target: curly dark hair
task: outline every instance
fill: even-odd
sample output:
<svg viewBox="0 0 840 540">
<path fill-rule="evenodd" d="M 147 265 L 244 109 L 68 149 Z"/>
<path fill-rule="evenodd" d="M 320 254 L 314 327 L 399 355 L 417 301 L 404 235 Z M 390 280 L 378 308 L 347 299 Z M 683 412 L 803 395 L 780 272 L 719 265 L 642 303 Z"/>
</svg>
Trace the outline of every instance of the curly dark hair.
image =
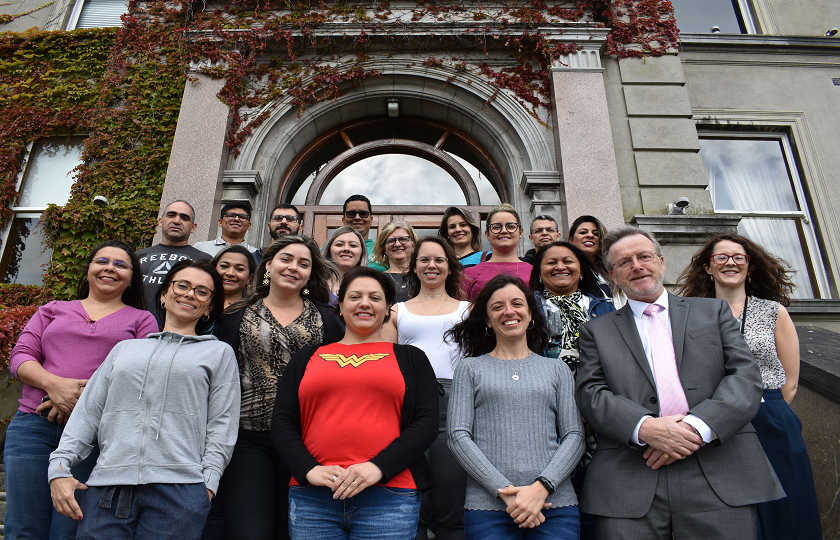
<svg viewBox="0 0 840 540">
<path fill-rule="evenodd" d="M 451 297 L 461 301 L 463 294 L 461 287 L 461 282 L 463 278 L 463 266 L 459 261 L 455 252 L 448 241 L 438 236 L 428 236 L 419 240 L 412 254 L 409 265 L 407 279 L 409 287 L 409 295 L 411 298 L 415 297 L 419 294 L 421 286 L 421 282 L 416 272 L 416 266 L 418 254 L 421 246 L 425 243 L 431 242 L 440 246 L 444 250 L 445 256 L 448 262 L 450 273 L 447 277 L 445 283 L 445 289 L 447 294 Z"/>
<path fill-rule="evenodd" d="M 444 334 L 444 339 L 457 344 L 463 357 L 476 357 L 488 353 L 496 347 L 496 334 L 488 336 L 486 332 L 488 314 L 487 305 L 492 295 L 497 291 L 509 285 L 515 285 L 524 295 L 534 324 L 526 333 L 529 350 L 542 354 L 549 342 L 549 334 L 544 316 L 538 307 L 534 296 L 518 277 L 501 274 L 492 279 L 486 284 L 470 306 L 469 316 L 461 322 L 456 324 Z"/>
<path fill-rule="evenodd" d="M 541 279 L 541 266 L 548 250 L 553 247 L 564 247 L 568 249 L 572 252 L 579 262 L 581 279 L 577 289 L 585 294 L 589 294 L 596 297 L 603 297 L 603 291 L 600 287 L 594 273 L 594 266 L 592 262 L 586 254 L 576 246 L 567 241 L 556 241 L 541 248 L 536 254 L 532 263 L 533 267 L 529 283 L 531 290 L 535 292 L 540 291 L 544 291 L 545 287 Z"/>
<path fill-rule="evenodd" d="M 750 259 L 749 266 L 753 269 L 745 286 L 747 294 L 759 298 L 775 301 L 785 306 L 790 305 L 790 296 L 796 286 L 791 278 L 795 272 L 785 260 L 776 257 L 769 253 L 762 247 L 744 236 L 732 233 L 723 233 L 711 237 L 701 249 L 693 256 L 689 265 L 680 275 L 677 280 L 678 292 L 680 296 L 715 298 L 715 284 L 706 271 L 707 266 L 717 244 L 727 240 L 741 245 Z"/>
<path fill-rule="evenodd" d="M 155 296 L 157 304 L 156 309 L 160 317 L 162 329 L 165 324 L 166 314 L 166 308 L 161 302 L 161 297 L 167 292 L 177 273 L 186 268 L 195 268 L 206 272 L 211 278 L 213 282 L 213 294 L 211 298 L 212 309 L 207 318 L 202 317 L 197 321 L 195 330 L 197 335 L 203 335 L 214 326 L 223 311 L 225 298 L 222 279 L 210 261 L 185 259 L 174 264 L 157 290 Z"/>
<path fill-rule="evenodd" d="M 152 306 L 146 306 L 144 290 L 143 277 L 139 260 L 131 246 L 117 239 L 111 239 L 97 246 L 91 251 L 81 277 L 77 291 L 77 299 L 82 300 L 88 297 L 90 293 L 90 285 L 87 277 L 90 266 L 99 251 L 107 247 L 111 247 L 123 250 L 126 254 L 129 262 L 132 268 L 132 275 L 128 286 L 123 292 L 121 298 L 122 302 L 126 305 L 137 309 L 144 310 Z"/>
</svg>

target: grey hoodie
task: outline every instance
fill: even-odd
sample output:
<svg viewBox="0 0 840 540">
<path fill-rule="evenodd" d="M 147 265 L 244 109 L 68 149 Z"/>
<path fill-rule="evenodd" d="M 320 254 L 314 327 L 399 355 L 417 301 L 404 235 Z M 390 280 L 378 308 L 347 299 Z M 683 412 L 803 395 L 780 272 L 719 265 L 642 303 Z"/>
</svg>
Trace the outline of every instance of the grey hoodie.
<svg viewBox="0 0 840 540">
<path fill-rule="evenodd" d="M 231 347 L 212 336 L 188 336 L 167 332 L 151 334 L 145 339 L 127 340 L 117 344 L 89 381 L 65 428 L 58 447 L 50 456 L 48 479 L 71 476 L 70 468 L 91 454 L 93 440 L 98 440 L 101 454 L 87 484 L 95 486 L 134 485 L 155 483 L 184 484 L 202 482 L 215 494 L 220 478 L 231 457 L 238 432 L 240 401 L 240 380 L 235 356 Z"/>
</svg>

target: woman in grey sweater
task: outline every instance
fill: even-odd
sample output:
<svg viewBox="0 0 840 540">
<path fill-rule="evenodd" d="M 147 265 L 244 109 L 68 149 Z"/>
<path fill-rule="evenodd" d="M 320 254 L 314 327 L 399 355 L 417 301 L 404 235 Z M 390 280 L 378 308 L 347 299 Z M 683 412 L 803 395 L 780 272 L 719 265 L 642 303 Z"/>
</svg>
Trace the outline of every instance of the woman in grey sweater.
<svg viewBox="0 0 840 540">
<path fill-rule="evenodd" d="M 448 429 L 451 451 L 469 474 L 464 517 L 466 538 L 486 540 L 524 538 L 579 539 L 579 516 L 576 497 L 569 478 L 584 450 L 581 418 L 573 397 L 574 383 L 570 372 L 563 362 L 541 356 L 533 351 L 544 351 L 548 337 L 545 321 L 530 291 L 515 277 L 500 275 L 488 282 L 474 302 L 467 319 L 453 327 L 448 336 L 458 344 L 464 357 L 455 370 L 448 413 Z"/>
<path fill-rule="evenodd" d="M 156 293 L 164 313 L 163 332 L 150 334 L 147 338 L 119 342 L 89 381 L 63 433 L 59 446 L 50 456 L 49 477 L 54 506 L 59 513 L 80 522 L 76 538 L 154 538 L 178 540 L 198 539 L 222 474 L 233 452 L 239 420 L 240 388 L 236 359 L 230 346 L 209 335 L 197 335 L 220 314 L 225 300 L 220 276 L 207 261 L 185 260 L 175 264 Z M 95 440 L 102 451 L 86 485 L 71 476 L 71 469 L 89 454 Z M 80 490 L 78 503 L 73 491 Z"/>
</svg>

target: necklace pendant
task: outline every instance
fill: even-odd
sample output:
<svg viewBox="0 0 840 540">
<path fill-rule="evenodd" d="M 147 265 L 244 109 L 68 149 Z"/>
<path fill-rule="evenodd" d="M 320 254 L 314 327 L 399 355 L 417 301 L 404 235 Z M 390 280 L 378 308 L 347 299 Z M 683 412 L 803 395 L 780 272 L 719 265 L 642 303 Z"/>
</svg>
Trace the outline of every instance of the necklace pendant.
<svg viewBox="0 0 840 540">
<path fill-rule="evenodd" d="M 514 381 L 518 381 L 520 377 L 518 376 L 520 375 L 514 374 L 512 377 L 512 378 Z"/>
</svg>

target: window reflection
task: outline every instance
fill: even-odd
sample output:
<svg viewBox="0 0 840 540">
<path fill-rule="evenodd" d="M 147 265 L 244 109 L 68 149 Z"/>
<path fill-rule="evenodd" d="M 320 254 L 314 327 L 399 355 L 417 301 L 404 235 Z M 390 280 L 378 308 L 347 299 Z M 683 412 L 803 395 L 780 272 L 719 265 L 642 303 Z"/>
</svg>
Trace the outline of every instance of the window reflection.
<svg viewBox="0 0 840 540">
<path fill-rule="evenodd" d="M 446 206 L 466 204 L 466 199 L 459 185 L 444 169 L 425 159 L 403 154 L 384 154 L 365 159 L 346 168 L 331 181 L 321 197 L 320 205 L 340 205 L 352 194 L 361 193 L 369 197 L 374 205 L 435 205 Z M 450 154 L 465 168 L 475 182 L 482 205 L 496 205 L 500 203 L 498 194 L 488 179 L 474 166 L 457 156 Z M 318 171 L 304 181 L 292 199 L 292 204 L 301 205 L 305 204 L 306 195 Z"/>
<path fill-rule="evenodd" d="M 35 218 L 18 218 L 13 221 L 8 235 L 2 260 L 0 264 L 0 275 L 2 275 L 2 283 L 10 283 L 26 285 L 41 285 L 43 267 L 49 263 L 51 252 L 42 252 L 43 238 L 42 229 L 38 226 L 39 220 Z"/>
<path fill-rule="evenodd" d="M 722 34 L 738 34 L 747 33 L 738 0 L 672 0 L 678 27 L 681 33 L 710 33 L 713 26 L 718 26 Z"/>
<path fill-rule="evenodd" d="M 69 200 L 73 180 L 72 171 L 81 161 L 83 141 L 79 140 L 68 141 L 47 141 L 35 143 L 28 159 L 28 168 L 17 206 L 46 208 L 50 204 L 62 204 Z"/>
</svg>

